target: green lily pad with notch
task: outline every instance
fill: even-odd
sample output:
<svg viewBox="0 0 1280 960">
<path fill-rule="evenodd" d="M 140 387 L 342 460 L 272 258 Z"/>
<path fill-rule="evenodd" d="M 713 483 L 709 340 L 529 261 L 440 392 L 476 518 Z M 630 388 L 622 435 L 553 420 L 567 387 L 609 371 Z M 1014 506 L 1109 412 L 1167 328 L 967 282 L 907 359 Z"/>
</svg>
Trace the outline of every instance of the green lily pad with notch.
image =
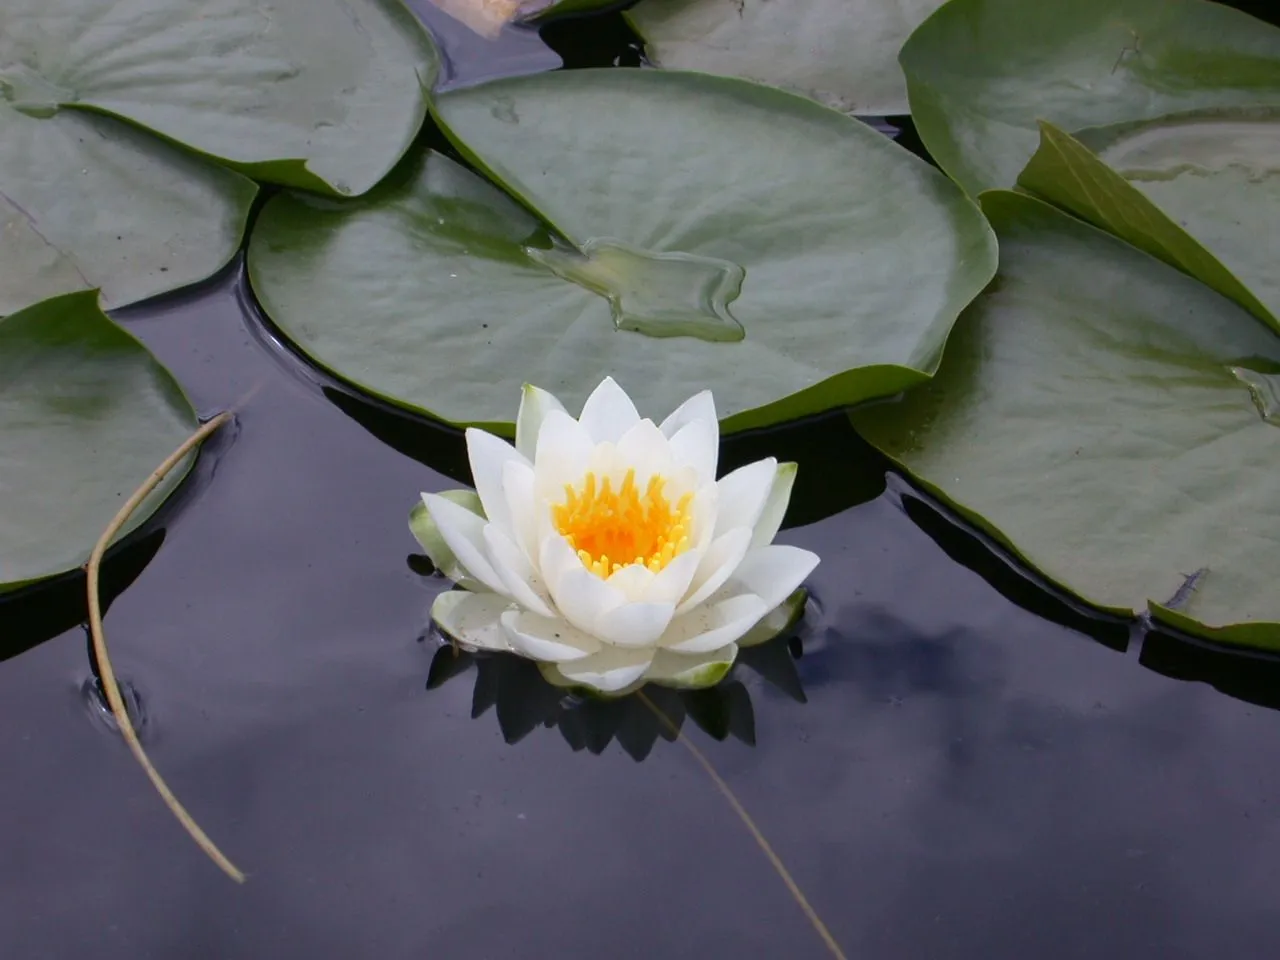
<svg viewBox="0 0 1280 960">
<path fill-rule="evenodd" d="M 29 117 L 0 96 L 0 317 L 61 293 L 99 288 L 106 308 L 118 307 L 196 283 L 219 271 L 238 251 L 257 188 L 246 178 L 169 145 L 113 118 L 82 111 L 59 111 L 48 118 Z"/>
<path fill-rule="evenodd" d="M 612 374 L 650 417 L 704 388 L 713 389 L 726 431 L 764 425 L 905 389 L 931 376 L 955 317 L 994 274 L 995 238 L 978 208 L 941 174 L 870 128 L 813 101 L 745 81 L 672 71 L 582 70 L 500 81 L 439 95 L 434 110 L 450 137 L 511 196 L 438 153 L 413 158 L 367 198 L 338 204 L 298 195 L 274 197 L 264 209 L 249 244 L 250 281 L 266 312 L 305 355 L 368 392 L 445 421 L 509 431 L 524 382 L 550 389 L 575 411 L 605 375 Z"/>
<path fill-rule="evenodd" d="M 400 0 L 6 0 L 0 7 L 0 101 L 33 117 L 52 117 L 69 110 L 111 114 L 221 161 L 254 178 L 343 195 L 362 194 L 390 170 L 411 143 L 426 116 L 426 89 L 434 79 L 436 58 L 426 31 Z"/>
<path fill-rule="evenodd" d="M 55 297 L 0 319 L 0 502 L 0 592 L 74 570 L 87 561 L 91 550 L 124 502 L 197 427 L 196 415 L 175 379 L 133 336 L 111 321 L 101 310 L 94 290 Z M 140 526 L 178 486 L 195 457 L 170 473 L 133 515 L 118 539 Z"/>
<path fill-rule="evenodd" d="M 1280 29 L 1224 5 L 1200 0 L 950 0 L 924 22 L 903 47 L 899 59 L 906 77 L 912 115 L 922 141 L 939 165 L 972 195 L 989 188 L 1010 187 L 1037 148 L 1039 119 L 1068 131 L 1205 108 L 1280 103 Z"/>
<path fill-rule="evenodd" d="M 1275 238 L 1280 238 L 1280 107 L 1257 107 L 1203 111 L 1080 131 L 1075 138 L 1043 123 L 1040 148 L 1019 177 L 1017 184 L 1188 273 L 1229 297 L 1280 333 L 1280 272 L 1276 268 Z"/>
<path fill-rule="evenodd" d="M 992 190 L 981 201 L 1001 241 L 1001 268 L 993 285 L 961 316 L 935 379 L 897 402 L 865 406 L 850 414 L 858 431 L 929 489 L 1049 579 L 1097 607 L 1123 615 L 1149 610 L 1157 619 L 1227 642 L 1280 649 L 1280 594 L 1274 581 L 1280 543 L 1280 337 L 1239 306 L 1159 260 L 1031 196 Z"/>
<path fill-rule="evenodd" d="M 642 0 L 624 15 L 644 39 L 648 58 L 660 67 L 698 70 L 750 79 L 808 95 L 840 111 L 863 115 L 892 115 L 908 113 L 907 90 L 896 57 L 910 34 L 944 0 Z"/>
</svg>

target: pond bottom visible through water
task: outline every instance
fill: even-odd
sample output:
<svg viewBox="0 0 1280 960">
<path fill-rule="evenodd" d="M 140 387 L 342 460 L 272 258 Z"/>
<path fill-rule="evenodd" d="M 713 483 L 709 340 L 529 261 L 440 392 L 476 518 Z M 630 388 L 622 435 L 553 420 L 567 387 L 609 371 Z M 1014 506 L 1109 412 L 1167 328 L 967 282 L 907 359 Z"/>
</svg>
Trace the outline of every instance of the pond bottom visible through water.
<svg viewBox="0 0 1280 960">
<path fill-rule="evenodd" d="M 418 492 L 457 486 L 466 469 L 459 437 L 355 399 L 278 348 L 253 308 L 238 264 L 202 288 L 118 315 L 184 383 L 203 414 L 248 398 L 235 425 L 206 450 L 196 477 L 163 516 L 160 551 L 113 604 L 106 622 L 116 668 L 145 705 L 144 744 L 172 787 L 250 881 L 237 887 L 216 871 L 175 824 L 120 741 L 94 715 L 82 692 L 90 673 L 83 632 L 75 627 L 0 664 L 4 894 L 0 925 L 5 960 L 40 960 L 91 952 L 96 958 L 445 957 L 819 958 L 830 954 L 723 796 L 683 746 L 658 737 L 639 764 L 623 748 L 639 736 L 615 716 L 608 746 L 595 728 L 548 727 L 505 694 L 520 677 L 475 668 L 426 690 L 435 644 L 421 638 L 440 579 L 424 578 L 405 516 Z M 776 647 L 807 703 L 745 668 L 721 719 L 734 732 L 718 742 L 689 718 L 682 729 L 728 783 L 849 958 L 1252 958 L 1280 954 L 1274 907 L 1280 876 L 1280 728 L 1277 701 L 1276 665 L 1088 617 L 1028 583 L 885 471 L 838 414 L 725 444 L 727 463 L 775 453 L 802 463 L 792 527 L 779 537 L 822 555 L 797 643 Z M 64 599 L 0 609 L 1 641 L 37 637 L 49 618 L 78 613 Z"/>
</svg>

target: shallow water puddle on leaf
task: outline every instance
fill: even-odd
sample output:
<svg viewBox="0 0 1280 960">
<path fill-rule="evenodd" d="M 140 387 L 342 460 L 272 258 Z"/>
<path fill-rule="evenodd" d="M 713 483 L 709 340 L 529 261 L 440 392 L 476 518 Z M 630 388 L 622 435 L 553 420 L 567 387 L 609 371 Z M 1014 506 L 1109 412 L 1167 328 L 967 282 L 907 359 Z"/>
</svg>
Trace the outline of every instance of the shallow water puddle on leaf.
<svg viewBox="0 0 1280 960">
<path fill-rule="evenodd" d="M 0 98 L 10 104 L 12 108 L 31 117 L 42 119 L 54 116 L 60 105 L 77 99 L 74 92 L 51 82 L 27 65 L 19 63 L 0 68 Z"/>
<path fill-rule="evenodd" d="M 729 311 L 729 303 L 738 297 L 746 271 L 737 264 L 716 258 L 678 252 L 657 254 L 610 238 L 594 238 L 583 244 L 582 252 L 559 244 L 549 249 L 525 247 L 526 254 L 561 277 L 608 299 L 616 328 L 655 337 L 690 336 L 713 342 L 736 342 L 745 338 L 745 330 Z"/>
<path fill-rule="evenodd" d="M 1214 111 L 1171 116 L 1148 123 L 1136 123 L 1116 128 L 1118 132 L 1110 137 L 1103 131 L 1084 137 L 1085 141 L 1099 140 L 1099 157 L 1130 181 L 1168 181 L 1184 174 L 1209 175 L 1235 169 L 1253 183 L 1280 172 L 1277 150 L 1280 134 L 1272 108 L 1250 110 Z"/>
</svg>

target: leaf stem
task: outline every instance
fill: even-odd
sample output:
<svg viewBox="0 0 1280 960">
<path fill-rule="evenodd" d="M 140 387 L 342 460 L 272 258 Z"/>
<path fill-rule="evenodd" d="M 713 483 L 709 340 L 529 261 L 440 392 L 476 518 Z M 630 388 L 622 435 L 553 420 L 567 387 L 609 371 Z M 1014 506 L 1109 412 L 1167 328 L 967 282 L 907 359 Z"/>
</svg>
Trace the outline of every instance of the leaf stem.
<svg viewBox="0 0 1280 960">
<path fill-rule="evenodd" d="M 119 510 L 97 542 L 86 565 L 89 624 L 101 685 L 119 729 L 134 756 L 169 809 L 199 847 L 233 880 L 242 883 L 247 878 L 213 843 L 184 808 L 147 757 L 134 728 L 120 693 L 107 650 L 101 612 L 99 574 L 103 557 L 115 536 L 142 502 L 155 488 L 190 452 L 231 418 L 230 412 L 223 412 L 203 424 L 158 467 Z"/>
</svg>

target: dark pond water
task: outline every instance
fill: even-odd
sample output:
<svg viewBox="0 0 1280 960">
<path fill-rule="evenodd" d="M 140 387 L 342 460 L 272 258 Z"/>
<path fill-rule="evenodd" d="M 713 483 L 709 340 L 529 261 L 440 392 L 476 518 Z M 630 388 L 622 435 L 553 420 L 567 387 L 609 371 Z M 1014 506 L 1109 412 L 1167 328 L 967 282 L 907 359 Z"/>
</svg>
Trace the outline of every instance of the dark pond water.
<svg viewBox="0 0 1280 960">
<path fill-rule="evenodd" d="M 235 428 L 207 448 L 194 482 L 108 570 L 118 596 L 106 621 L 117 669 L 138 691 L 150 755 L 204 827 L 252 879 L 239 888 L 215 870 L 182 833 L 93 703 L 77 580 L 0 605 L 0 812 L 0 953 L 8 960 L 56 958 L 554 958 L 819 958 L 831 955 L 765 856 L 690 752 L 628 707 L 563 712 L 516 664 L 433 661 L 435 644 L 419 640 L 438 580 L 423 576 L 404 518 L 419 490 L 456 486 L 466 469 L 459 437 L 354 399 L 280 349 L 250 303 L 238 266 L 204 288 L 121 314 L 186 386 L 208 414 L 249 395 Z M 820 552 L 813 603 L 797 638 L 765 648 L 720 695 L 664 703 L 744 805 L 849 958 L 1259 958 L 1280 955 L 1280 667 L 1094 618 L 1041 590 L 912 493 L 834 416 L 730 442 L 724 459 L 735 462 L 772 453 L 802 461 L 788 540 Z M 514 32 L 492 47 L 421 5 L 447 46 L 454 81 L 558 66 L 536 34 Z M 635 53 L 617 21 L 547 31 L 570 62 L 627 62 Z"/>
</svg>

